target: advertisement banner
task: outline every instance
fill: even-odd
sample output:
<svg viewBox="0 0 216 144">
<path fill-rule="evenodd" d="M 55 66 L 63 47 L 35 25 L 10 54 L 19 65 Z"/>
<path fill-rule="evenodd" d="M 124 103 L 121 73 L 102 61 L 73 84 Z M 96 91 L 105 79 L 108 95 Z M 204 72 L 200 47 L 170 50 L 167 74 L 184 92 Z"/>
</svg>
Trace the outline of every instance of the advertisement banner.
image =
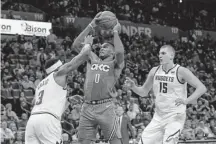
<svg viewBox="0 0 216 144">
<path fill-rule="evenodd" d="M 14 18 L 19 20 L 23 20 L 38 21 L 45 21 L 45 15 L 42 13 L 37 13 L 23 12 L 17 11 L 13 11 L 11 12 Z M 1 12 L 1 18 L 6 19 L 8 14 L 9 14 L 9 11 L 3 10 Z"/>
<path fill-rule="evenodd" d="M 164 37 L 165 40 L 169 40 L 178 39 L 181 35 L 182 37 L 182 33 L 185 33 L 188 37 L 188 32 L 189 31 L 185 32 L 175 27 L 168 27 L 157 25 L 139 24 L 128 21 L 124 21 L 120 20 L 119 22 L 120 22 L 122 27 L 121 31 L 122 33 L 126 33 L 129 37 L 130 36 L 136 33 L 140 33 L 139 34 L 143 32 L 144 33 L 148 36 L 151 37 L 155 36 L 160 37 Z M 64 17 L 64 19 L 65 25 L 69 25 L 74 24 L 75 27 L 79 27 L 82 29 L 83 29 L 90 23 L 92 19 L 88 18 L 78 18 L 68 17 Z M 196 35 L 197 39 L 198 40 L 208 35 L 212 37 L 212 38 L 216 40 L 216 32 L 211 31 L 199 30 L 193 30 L 195 35 Z"/>
<path fill-rule="evenodd" d="M 1 34 L 13 34 L 26 35 L 33 36 L 31 35 L 41 36 L 45 36 L 49 35 L 49 31 L 52 27 L 52 24 L 47 22 L 39 22 L 31 21 L 15 20 L 5 19 L 1 19 L 0 21 L 1 30 Z"/>
<path fill-rule="evenodd" d="M 179 38 L 179 29 L 174 27 L 167 27 L 155 25 L 141 24 L 134 23 L 127 21 L 123 21 L 121 20 L 119 21 L 122 27 L 121 32 L 126 34 L 129 36 L 131 36 L 137 33 L 141 34 L 142 33 L 143 33 L 150 37 L 156 36 L 159 37 L 164 37 L 164 39 L 168 40 L 172 40 L 178 38 Z M 75 18 L 74 22 L 74 26 L 77 27 L 81 27 L 81 29 L 83 29 L 90 23 L 92 19 L 88 18 Z M 70 21 L 68 20 L 67 20 L 68 22 Z M 72 21 L 71 19 L 70 22 Z M 65 18 L 66 20 L 66 17 Z"/>
</svg>

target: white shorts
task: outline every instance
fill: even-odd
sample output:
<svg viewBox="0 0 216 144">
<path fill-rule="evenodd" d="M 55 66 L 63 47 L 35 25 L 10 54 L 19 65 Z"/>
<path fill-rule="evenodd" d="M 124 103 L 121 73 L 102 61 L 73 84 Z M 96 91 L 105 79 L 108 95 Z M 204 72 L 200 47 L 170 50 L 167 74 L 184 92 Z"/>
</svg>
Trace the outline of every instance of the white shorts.
<svg viewBox="0 0 216 144">
<path fill-rule="evenodd" d="M 186 114 L 174 113 L 176 114 L 170 114 L 162 118 L 155 114 L 152 120 L 145 129 L 142 134 L 139 144 L 177 144 L 178 142 L 179 137 L 182 130 L 183 129 L 186 117 Z"/>
<path fill-rule="evenodd" d="M 27 123 L 25 135 L 25 144 L 60 144 L 61 142 L 61 134 L 62 130 L 60 120 L 59 120 L 50 114 L 34 114 L 36 115 L 31 115 Z"/>
</svg>

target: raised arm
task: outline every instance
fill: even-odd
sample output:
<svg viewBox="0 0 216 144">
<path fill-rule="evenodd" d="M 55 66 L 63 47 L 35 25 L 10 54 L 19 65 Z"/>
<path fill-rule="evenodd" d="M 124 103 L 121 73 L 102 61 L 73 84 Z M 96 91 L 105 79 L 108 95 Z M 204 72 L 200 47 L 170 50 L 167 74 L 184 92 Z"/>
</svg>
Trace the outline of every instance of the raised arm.
<svg viewBox="0 0 216 144">
<path fill-rule="evenodd" d="M 84 44 L 85 44 L 83 48 L 82 47 L 82 51 L 69 62 L 60 67 L 60 69 L 56 72 L 56 76 L 64 76 L 68 74 L 70 72 L 76 69 L 83 63 L 87 60 L 88 60 L 90 52 L 91 52 L 91 46 L 93 42 L 93 37 L 91 36 L 87 36 L 85 39 Z"/>
<path fill-rule="evenodd" d="M 74 43 L 72 45 L 72 49 L 73 49 L 79 53 L 81 51 L 83 43 L 82 45 L 82 41 L 83 42 L 85 37 L 96 27 L 95 21 L 98 20 L 101 14 L 101 12 L 99 12 L 91 22 L 79 35 L 74 41 Z"/>
<path fill-rule="evenodd" d="M 119 32 L 121 28 L 120 24 L 118 23 L 114 28 L 113 30 L 114 34 L 114 41 L 115 55 L 115 59 L 117 67 L 121 69 L 124 67 L 124 47 L 121 40 L 119 36 Z"/>
<path fill-rule="evenodd" d="M 127 86 L 131 89 L 137 94 L 142 97 L 147 97 L 149 92 L 152 88 L 154 75 L 157 69 L 157 67 L 153 67 L 150 71 L 144 84 L 142 84 L 144 85 L 139 87 L 137 86 L 136 86 L 135 82 L 129 78 L 125 78 L 127 79 L 125 83 L 126 83 L 126 87 Z"/>
</svg>

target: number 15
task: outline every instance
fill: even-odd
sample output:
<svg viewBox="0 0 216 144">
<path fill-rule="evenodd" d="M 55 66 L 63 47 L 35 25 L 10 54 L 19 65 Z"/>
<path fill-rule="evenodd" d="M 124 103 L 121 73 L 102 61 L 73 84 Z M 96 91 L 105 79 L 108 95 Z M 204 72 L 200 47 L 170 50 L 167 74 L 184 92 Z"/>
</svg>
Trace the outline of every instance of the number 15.
<svg viewBox="0 0 216 144">
<path fill-rule="evenodd" d="M 167 83 L 160 82 L 160 90 L 159 91 L 163 93 L 167 93 Z"/>
</svg>

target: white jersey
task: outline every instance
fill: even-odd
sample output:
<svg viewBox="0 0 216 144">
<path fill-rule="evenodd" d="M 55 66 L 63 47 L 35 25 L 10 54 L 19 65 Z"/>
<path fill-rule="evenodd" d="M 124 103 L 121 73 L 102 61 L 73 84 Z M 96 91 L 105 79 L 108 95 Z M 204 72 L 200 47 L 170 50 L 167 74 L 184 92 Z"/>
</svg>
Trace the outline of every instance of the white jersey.
<svg viewBox="0 0 216 144">
<path fill-rule="evenodd" d="M 41 81 L 38 85 L 36 89 L 35 96 L 35 104 L 33 108 L 31 113 L 33 114 L 36 113 L 41 113 L 45 112 L 46 113 L 50 113 L 55 116 L 59 118 L 60 118 L 67 107 L 68 106 L 68 102 L 66 97 L 67 95 L 67 89 L 62 87 L 55 82 L 53 73 L 51 73 L 51 74 Z"/>
<path fill-rule="evenodd" d="M 166 72 L 163 70 L 162 65 L 158 66 L 158 67 L 155 73 L 153 83 L 153 91 L 156 98 L 155 101 L 155 112 L 159 115 L 164 115 L 170 113 L 185 113 L 186 111 L 186 106 L 184 105 L 177 106 L 175 105 L 175 101 L 177 98 L 181 98 L 186 99 L 187 97 L 187 83 L 181 83 L 178 78 L 178 68 L 181 66 L 176 64 L 174 67 L 167 72 Z"/>
</svg>

